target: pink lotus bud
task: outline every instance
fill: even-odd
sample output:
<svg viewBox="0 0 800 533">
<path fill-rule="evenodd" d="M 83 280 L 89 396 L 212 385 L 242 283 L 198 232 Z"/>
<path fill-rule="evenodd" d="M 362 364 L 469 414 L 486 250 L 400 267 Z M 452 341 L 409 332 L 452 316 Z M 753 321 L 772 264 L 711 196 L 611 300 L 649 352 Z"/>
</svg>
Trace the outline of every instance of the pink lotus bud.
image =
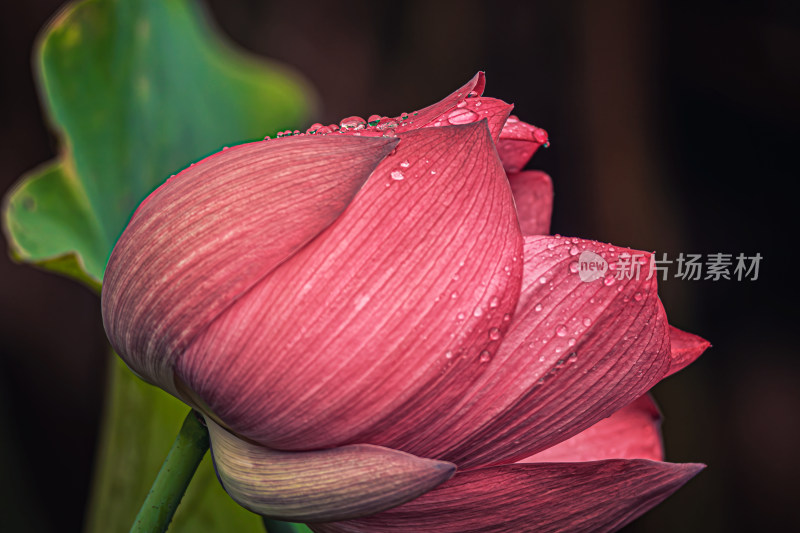
<svg viewBox="0 0 800 533">
<path fill-rule="evenodd" d="M 431 531 L 606 530 L 620 527 L 665 498 L 697 472 L 700 466 L 664 464 L 654 408 L 643 395 L 659 380 L 697 358 L 708 343 L 669 326 L 653 279 L 582 278 L 577 267 L 581 252 L 611 263 L 622 253 L 650 255 L 590 241 L 548 236 L 553 187 L 547 174 L 521 170 L 548 134 L 509 115 L 513 106 L 482 95 L 485 80 L 481 72 L 466 85 L 433 106 L 393 118 L 346 118 L 339 129 L 314 125 L 310 134 L 236 146 L 209 157 L 170 179 L 142 203 L 114 249 L 106 271 L 102 296 L 104 324 L 115 349 L 136 373 L 201 411 L 208 421 L 215 463 L 224 488 L 242 505 L 267 516 L 314 523 L 314 531 Z"/>
</svg>

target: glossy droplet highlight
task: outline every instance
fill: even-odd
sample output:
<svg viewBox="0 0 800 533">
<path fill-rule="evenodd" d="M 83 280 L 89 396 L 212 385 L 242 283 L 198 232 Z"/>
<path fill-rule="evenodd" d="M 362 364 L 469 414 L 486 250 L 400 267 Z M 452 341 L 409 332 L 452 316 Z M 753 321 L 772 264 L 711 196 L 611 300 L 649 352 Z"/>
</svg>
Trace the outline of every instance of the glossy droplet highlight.
<svg viewBox="0 0 800 533">
<path fill-rule="evenodd" d="M 544 307 L 540 303 L 535 305 L 534 309 L 536 312 L 540 312 L 542 309 Z"/>
<path fill-rule="evenodd" d="M 576 339 L 574 338 L 570 338 L 568 341 L 568 345 L 570 346 L 574 346 L 576 343 Z"/>
<path fill-rule="evenodd" d="M 584 318 L 582 322 L 584 326 L 588 327 L 590 326 L 592 322 L 591 319 L 587 317 L 588 318 Z"/>
<path fill-rule="evenodd" d="M 610 276 L 606 276 L 604 280 L 604 285 L 609 286 L 613 285 L 615 283 L 615 279 L 613 275 L 608 275 Z"/>
<path fill-rule="evenodd" d="M 502 336 L 501 332 L 498 328 L 494 327 L 489 330 L 488 335 L 491 341 L 492 340 L 499 340 Z"/>
<path fill-rule="evenodd" d="M 557 336 L 562 337 L 566 336 L 567 332 L 567 329 L 565 325 L 561 325 L 557 327 L 556 332 Z"/>
<path fill-rule="evenodd" d="M 362 118 L 357 116 L 352 116 L 344 119 L 340 121 L 339 126 L 344 129 L 362 129 L 366 125 L 366 121 Z"/>
<path fill-rule="evenodd" d="M 403 180 L 405 176 L 402 172 L 398 170 L 393 170 L 390 175 L 393 180 L 399 181 Z"/>
<path fill-rule="evenodd" d="M 569 266 L 569 269 L 571 273 L 578 273 L 579 271 L 579 264 L 577 261 L 573 261 Z"/>
<path fill-rule="evenodd" d="M 478 317 L 482 316 L 483 314 L 483 309 L 479 306 L 475 308 L 473 312 L 473 316 Z"/>
<path fill-rule="evenodd" d="M 638 302 L 640 302 L 643 298 L 643 297 L 642 293 L 638 292 L 637 291 L 634 295 L 634 300 Z"/>
<path fill-rule="evenodd" d="M 494 297 L 490 300 L 489 305 L 489 307 L 493 309 L 498 307 L 500 302 L 499 298 L 498 297 Z"/>
<path fill-rule="evenodd" d="M 402 162 L 401 161 L 400 166 L 404 168 L 408 168 L 410 165 L 409 161 L 406 160 Z"/>
<path fill-rule="evenodd" d="M 478 118 L 477 114 L 468 109 L 462 108 L 460 109 L 455 109 L 448 115 L 447 119 L 450 124 L 456 125 L 472 123 Z"/>
<path fill-rule="evenodd" d="M 487 363 L 491 360 L 492 356 L 490 352 L 488 350 L 484 350 L 480 353 L 479 360 L 482 363 Z"/>
</svg>

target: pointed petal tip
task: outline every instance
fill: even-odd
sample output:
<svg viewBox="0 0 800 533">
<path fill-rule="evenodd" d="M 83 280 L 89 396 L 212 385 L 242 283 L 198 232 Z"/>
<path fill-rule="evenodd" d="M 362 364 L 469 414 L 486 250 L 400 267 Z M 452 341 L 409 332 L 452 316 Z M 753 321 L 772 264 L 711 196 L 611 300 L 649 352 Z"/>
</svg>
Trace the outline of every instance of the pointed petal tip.
<svg viewBox="0 0 800 533">
<path fill-rule="evenodd" d="M 669 333 L 671 348 L 671 360 L 669 370 L 665 377 L 669 376 L 681 370 L 689 365 L 699 358 L 706 350 L 712 346 L 710 342 L 696 335 L 679 329 L 671 325 L 669 327 Z"/>
</svg>

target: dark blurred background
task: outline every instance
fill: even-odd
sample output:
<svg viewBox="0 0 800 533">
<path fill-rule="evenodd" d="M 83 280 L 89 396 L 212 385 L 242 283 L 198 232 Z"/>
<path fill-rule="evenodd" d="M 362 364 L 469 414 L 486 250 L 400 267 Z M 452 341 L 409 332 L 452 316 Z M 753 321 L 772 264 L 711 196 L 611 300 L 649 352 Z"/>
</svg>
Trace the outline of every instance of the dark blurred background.
<svg viewBox="0 0 800 533">
<path fill-rule="evenodd" d="M 553 231 L 666 253 L 725 253 L 763 256 L 758 281 L 666 281 L 659 288 L 672 323 L 708 338 L 714 346 L 696 364 L 657 386 L 654 392 L 665 414 L 664 433 L 669 461 L 705 462 L 709 468 L 666 502 L 627 528 L 627 532 L 695 531 L 713 532 L 782 530 L 797 522 L 800 436 L 800 358 L 793 339 L 797 328 L 795 230 L 800 132 L 800 2 L 700 1 L 451 1 L 339 2 L 212 0 L 207 7 L 220 29 L 243 48 L 294 65 L 318 88 L 324 106 L 319 121 L 329 123 L 350 115 L 397 114 L 432 103 L 462 84 L 478 70 L 487 71 L 487 94 L 516 104 L 515 114 L 550 131 L 552 147 L 538 152 L 530 166 L 550 172 L 556 189 Z M 85 504 L 102 401 L 106 348 L 97 298 L 75 283 L 2 258 L 0 262 L 0 340 L 0 498 L 3 517 L 20 516 L 31 531 L 79 531 Z M 2 50 L 1 192 L 24 172 L 54 156 L 58 144 L 45 125 L 32 76 L 31 51 L 35 35 L 60 5 L 60 1 L 8 2 L 0 19 Z"/>
</svg>

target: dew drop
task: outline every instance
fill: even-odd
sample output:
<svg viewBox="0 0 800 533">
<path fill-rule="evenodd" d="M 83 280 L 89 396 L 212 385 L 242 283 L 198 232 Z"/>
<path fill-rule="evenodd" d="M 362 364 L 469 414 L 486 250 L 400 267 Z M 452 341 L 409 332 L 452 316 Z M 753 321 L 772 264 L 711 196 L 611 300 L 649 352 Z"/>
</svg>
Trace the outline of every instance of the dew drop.
<svg viewBox="0 0 800 533">
<path fill-rule="evenodd" d="M 356 116 L 352 116 L 344 119 L 340 121 L 339 126 L 344 129 L 356 129 L 365 127 L 366 122 L 363 118 Z"/>
<path fill-rule="evenodd" d="M 590 326 L 592 322 L 590 318 L 587 317 L 583 319 L 583 325 L 587 327 L 589 327 Z"/>
<path fill-rule="evenodd" d="M 567 332 L 567 329 L 565 325 L 561 325 L 557 327 L 556 332 L 557 336 L 562 337 L 566 336 Z"/>
<path fill-rule="evenodd" d="M 494 297 L 490 300 L 489 305 L 489 307 L 493 309 L 498 307 L 500 302 L 498 297 Z"/>
<path fill-rule="evenodd" d="M 458 103 L 456 107 L 458 108 L 462 108 L 466 106 L 467 104 L 467 102 L 466 101 L 462 101 Z"/>
<path fill-rule="evenodd" d="M 577 273 L 579 270 L 579 263 L 576 261 L 572 261 L 574 262 L 570 263 L 569 268 L 571 273 Z"/>
<path fill-rule="evenodd" d="M 453 355 L 452 351 L 447 351 L 445 354 L 445 358 L 448 359 L 452 359 Z"/>
<path fill-rule="evenodd" d="M 634 300 L 638 302 L 639 302 L 643 299 L 643 295 L 639 292 L 636 292 L 634 295 Z"/>
<path fill-rule="evenodd" d="M 450 296 L 452 300 L 453 299 L 456 299 L 458 297 L 458 293 L 456 292 L 452 292 Z"/>
<path fill-rule="evenodd" d="M 483 309 L 479 306 L 478 306 L 474 309 L 473 314 L 474 317 L 479 317 L 483 315 Z"/>
<path fill-rule="evenodd" d="M 472 123 L 478 118 L 477 114 L 467 109 L 461 108 L 463 109 L 455 109 L 449 114 L 447 118 L 450 124 L 456 125 Z"/>
<path fill-rule="evenodd" d="M 498 328 L 494 327 L 489 330 L 488 334 L 490 339 L 491 340 L 495 341 L 500 339 L 502 335 L 500 330 Z"/>
<path fill-rule="evenodd" d="M 570 249 L 569 251 L 570 255 L 574 256 L 578 254 L 579 253 L 579 249 L 577 246 L 573 245 Z"/>
<path fill-rule="evenodd" d="M 576 343 L 576 339 L 574 338 L 570 338 L 568 341 L 568 345 L 570 346 L 574 346 Z"/>
<path fill-rule="evenodd" d="M 408 168 L 410 165 L 409 161 L 406 160 L 401 163 L 400 162 L 400 166 L 404 168 Z"/>
<path fill-rule="evenodd" d="M 480 355 L 479 359 L 481 363 L 487 363 L 492 360 L 491 359 L 491 353 L 487 350 L 483 350 L 480 354 Z"/>
<path fill-rule="evenodd" d="M 459 320 L 463 320 L 465 318 L 465 314 L 464 313 L 460 313 L 457 315 L 457 319 Z"/>
<path fill-rule="evenodd" d="M 543 307 L 540 302 L 539 304 L 536 304 L 535 308 L 534 306 L 534 310 L 537 312 L 540 312 L 542 309 Z"/>
<path fill-rule="evenodd" d="M 511 318 L 511 315 L 507 313 L 503 315 L 503 322 L 510 322 Z"/>
<path fill-rule="evenodd" d="M 543 276 L 539 278 L 539 282 L 540 284 L 544 284 L 547 283 L 547 278 Z"/>
<path fill-rule="evenodd" d="M 398 170 L 393 170 L 390 175 L 393 180 L 400 181 L 404 179 L 404 176 L 402 172 Z"/>
<path fill-rule="evenodd" d="M 610 276 L 606 276 L 604 280 L 604 285 L 609 286 L 613 285 L 615 283 L 615 279 L 613 275 L 608 275 Z"/>
</svg>

